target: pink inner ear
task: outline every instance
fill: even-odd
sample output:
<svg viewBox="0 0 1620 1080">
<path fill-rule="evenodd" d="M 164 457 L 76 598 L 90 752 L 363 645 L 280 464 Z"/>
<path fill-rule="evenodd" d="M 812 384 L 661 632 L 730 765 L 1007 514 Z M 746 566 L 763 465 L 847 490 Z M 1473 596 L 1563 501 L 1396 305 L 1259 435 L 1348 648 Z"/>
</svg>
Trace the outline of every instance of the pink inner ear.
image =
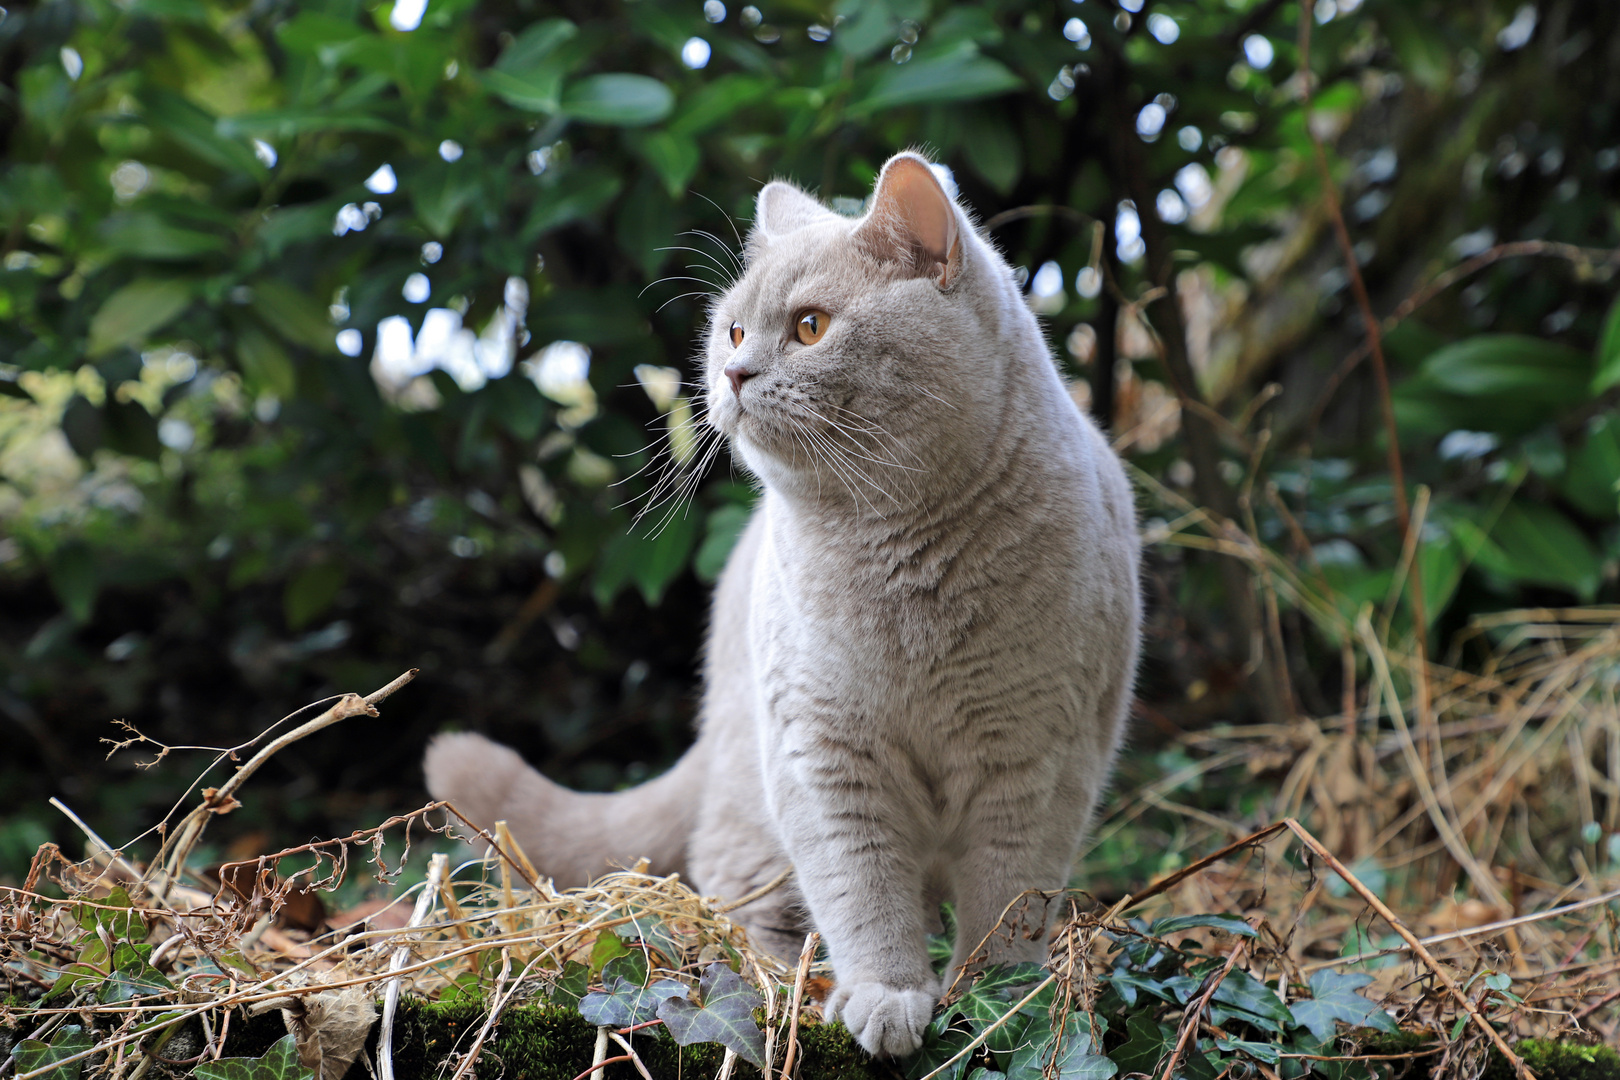
<svg viewBox="0 0 1620 1080">
<path fill-rule="evenodd" d="M 931 260 L 937 263 L 947 263 L 957 238 L 957 221 L 948 198 L 930 169 L 919 160 L 907 157 L 894 160 L 881 178 L 875 211 L 889 219 L 911 237 Z"/>
</svg>

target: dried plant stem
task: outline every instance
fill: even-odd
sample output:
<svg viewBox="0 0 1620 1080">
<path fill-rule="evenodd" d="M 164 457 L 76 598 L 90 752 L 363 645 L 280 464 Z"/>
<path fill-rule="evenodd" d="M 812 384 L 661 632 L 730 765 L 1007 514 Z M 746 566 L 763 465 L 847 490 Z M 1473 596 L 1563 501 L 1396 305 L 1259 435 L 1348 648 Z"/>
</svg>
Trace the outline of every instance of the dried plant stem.
<svg viewBox="0 0 1620 1080">
<path fill-rule="evenodd" d="M 1535 1075 L 1507 1043 L 1502 1036 L 1414 934 L 1385 903 L 1295 819 L 1289 818 L 1283 824 L 1320 858 L 1375 911 L 1407 944 L 1424 963 L 1472 1021 L 1492 1042 L 1521 1080 L 1536 1080 Z"/>
<path fill-rule="evenodd" d="M 645 1080 L 654 1080 L 643 1062 L 636 1053 L 628 1040 L 616 1032 L 609 1032 L 609 1037 L 624 1049 L 629 1060 Z"/>
<path fill-rule="evenodd" d="M 531 959 L 512 984 L 510 989 L 505 989 L 511 967 L 510 948 L 502 948 L 501 953 L 502 965 L 497 980 L 489 1012 L 474 1041 L 457 1068 L 451 1080 L 460 1080 L 474 1068 L 486 1041 L 516 992 L 524 985 L 524 981 L 546 954 L 539 954 Z"/>
<path fill-rule="evenodd" d="M 205 791 L 204 802 L 187 815 L 174 839 L 165 843 L 142 882 L 160 902 L 164 901 L 170 888 L 178 881 L 186 860 L 212 814 L 233 808 L 235 792 L 272 756 L 288 745 L 333 724 L 357 715 L 378 716 L 375 706 L 415 678 L 418 669 L 411 669 L 381 688 L 364 697 L 350 693 L 342 696 L 320 715 L 269 743 L 244 764 L 216 790 Z M 159 866 L 163 866 L 162 877 L 157 876 Z"/>
<path fill-rule="evenodd" d="M 789 880 L 793 873 L 793 868 L 789 866 L 770 881 L 739 898 L 711 909 L 717 914 L 725 914 L 738 909 L 759 899 L 779 888 Z"/>
<path fill-rule="evenodd" d="M 392 1053 L 393 1028 L 402 979 L 401 972 L 409 960 L 410 946 L 403 943 L 394 951 L 390 964 L 390 975 L 385 991 L 378 1045 L 378 1071 L 380 1080 L 394 1080 Z M 422 926 L 433 909 L 448 868 L 448 855 L 436 854 L 431 857 L 427 879 L 418 897 L 406 930 Z"/>
<path fill-rule="evenodd" d="M 1345 219 L 1324 148 L 1310 122 L 1313 76 L 1310 65 L 1311 32 L 1314 21 L 1314 0 L 1301 0 L 1298 38 L 1300 90 L 1306 129 L 1321 182 L 1323 199 L 1343 256 L 1343 260 L 1364 326 L 1368 351 L 1373 363 L 1383 423 L 1388 444 L 1387 451 L 1397 520 L 1404 545 L 1414 545 L 1411 515 L 1406 493 L 1400 443 L 1388 373 L 1382 345 L 1382 325 L 1375 315 Z M 1423 759 L 1441 755 L 1432 701 L 1427 662 L 1427 619 L 1421 561 L 1413 558 L 1410 571 L 1410 593 L 1414 630 L 1417 726 L 1424 736 Z"/>
<path fill-rule="evenodd" d="M 118 849 L 114 848 L 73 811 L 53 795 L 48 802 L 70 819 L 93 845 L 98 849 L 95 853 L 96 857 L 105 856 L 110 866 L 114 866 L 136 880 L 140 879 L 140 872 L 124 859 Z"/>
<path fill-rule="evenodd" d="M 798 1048 L 797 1040 L 800 1012 L 808 971 L 820 940 L 820 934 L 813 931 L 807 934 L 796 972 L 790 1011 L 790 1018 L 785 1055 L 780 1075 L 782 1080 L 789 1080 Z"/>
<path fill-rule="evenodd" d="M 1430 782 L 1429 771 L 1414 741 L 1394 684 L 1387 657 L 1379 643 L 1371 625 L 1370 615 L 1365 609 L 1357 620 L 1357 630 L 1374 668 L 1378 690 L 1387 700 L 1389 714 L 1395 723 L 1411 775 L 1430 818 L 1448 852 L 1467 872 L 1480 896 L 1499 909 L 1506 906 L 1498 884 L 1488 870 L 1475 858 L 1447 813 Z"/>
<path fill-rule="evenodd" d="M 1187 1045 L 1198 1029 L 1198 1019 L 1208 1007 L 1210 1001 L 1222 983 L 1246 950 L 1247 938 L 1238 942 L 1228 955 L 1224 966 L 1212 976 L 1204 990 L 1191 1005 L 1182 1020 L 1179 1036 L 1161 1075 L 1161 1080 L 1172 1080 L 1176 1069 L 1185 1053 Z"/>
</svg>

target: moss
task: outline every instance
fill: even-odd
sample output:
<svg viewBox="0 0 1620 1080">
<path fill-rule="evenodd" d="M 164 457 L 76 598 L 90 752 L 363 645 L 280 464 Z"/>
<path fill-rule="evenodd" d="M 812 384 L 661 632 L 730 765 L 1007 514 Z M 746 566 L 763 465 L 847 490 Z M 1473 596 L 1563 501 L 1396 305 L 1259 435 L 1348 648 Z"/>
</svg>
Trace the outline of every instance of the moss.
<svg viewBox="0 0 1620 1080">
<path fill-rule="evenodd" d="M 1525 1039 L 1516 1044 L 1514 1049 L 1540 1080 L 1620 1080 L 1620 1052 L 1604 1046 L 1534 1039 Z M 1493 1050 L 1480 1080 L 1514 1080 L 1514 1071 L 1500 1054 Z"/>
<path fill-rule="evenodd" d="M 597 1029 L 571 1008 L 524 1004 L 506 1010 L 482 1053 L 474 1071 L 478 1080 L 572 1080 L 591 1064 Z M 438 1003 L 403 998 L 395 1022 L 393 1063 L 396 1080 L 432 1080 L 447 1075 L 446 1060 L 469 1047 L 485 1020 L 484 1006 L 477 1002 Z M 841 1026 L 815 1026 L 799 1030 L 801 1080 L 887 1080 L 897 1074 L 861 1051 Z M 724 1050 L 716 1044 L 679 1047 L 662 1027 L 637 1032 L 632 1044 L 655 1080 L 713 1077 L 720 1071 Z M 278 1012 L 251 1017 L 234 1014 L 226 1053 L 232 1056 L 257 1056 L 286 1033 Z M 605 1080 L 638 1080 L 639 1075 L 629 1062 L 605 1067 Z M 732 1074 L 738 1080 L 761 1080 L 759 1071 L 739 1060 Z M 370 1080 L 363 1063 L 357 1060 L 344 1080 Z M 379 1031 L 374 1026 L 365 1051 L 375 1060 Z M 610 1044 L 609 1058 L 622 1053 L 616 1044 Z"/>
</svg>

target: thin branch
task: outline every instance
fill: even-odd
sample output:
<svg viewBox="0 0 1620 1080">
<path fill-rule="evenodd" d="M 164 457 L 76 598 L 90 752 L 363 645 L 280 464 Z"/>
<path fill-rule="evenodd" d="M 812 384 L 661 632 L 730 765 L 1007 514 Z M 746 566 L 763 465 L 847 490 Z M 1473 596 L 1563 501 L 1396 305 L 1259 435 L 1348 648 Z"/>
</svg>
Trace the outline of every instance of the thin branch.
<svg viewBox="0 0 1620 1080">
<path fill-rule="evenodd" d="M 1322 860 L 1402 937 L 1474 1023 L 1492 1042 L 1521 1080 L 1536 1080 L 1535 1075 L 1482 1013 L 1472 999 L 1468 997 L 1422 943 L 1389 907 L 1318 840 L 1295 819 L 1289 818 L 1282 823 Z"/>
</svg>

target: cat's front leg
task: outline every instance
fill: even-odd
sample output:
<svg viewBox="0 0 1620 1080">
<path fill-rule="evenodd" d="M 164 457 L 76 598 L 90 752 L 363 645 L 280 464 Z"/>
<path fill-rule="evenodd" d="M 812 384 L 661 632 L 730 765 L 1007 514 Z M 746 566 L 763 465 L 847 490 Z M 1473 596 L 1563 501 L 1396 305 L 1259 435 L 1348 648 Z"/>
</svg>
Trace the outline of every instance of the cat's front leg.
<svg viewBox="0 0 1620 1080">
<path fill-rule="evenodd" d="M 837 1016 L 867 1051 L 879 1056 L 903 1056 L 918 1049 L 942 989 L 927 956 L 920 844 L 896 824 L 911 815 L 888 813 L 875 785 L 850 772 L 820 785 L 813 774 L 804 782 L 784 777 L 774 791 L 779 823 L 793 861 L 797 882 L 833 963 L 836 986 L 827 1003 L 829 1016 Z"/>
</svg>

